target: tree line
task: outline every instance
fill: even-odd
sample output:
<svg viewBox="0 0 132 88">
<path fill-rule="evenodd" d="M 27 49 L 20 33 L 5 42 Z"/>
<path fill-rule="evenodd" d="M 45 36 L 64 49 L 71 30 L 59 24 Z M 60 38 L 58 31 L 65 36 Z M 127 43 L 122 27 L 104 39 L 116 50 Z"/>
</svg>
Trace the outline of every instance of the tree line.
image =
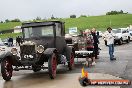
<svg viewBox="0 0 132 88">
<path fill-rule="evenodd" d="M 122 10 L 118 11 L 111 11 L 106 13 L 106 15 L 113 15 L 124 14 L 128 14 L 128 12 L 126 12 L 126 13 Z"/>
<path fill-rule="evenodd" d="M 21 20 L 17 18 L 11 20 L 7 19 L 5 21 L 1 21 L 0 23 L 4 23 L 13 22 L 21 22 Z"/>
<path fill-rule="evenodd" d="M 126 13 L 122 10 L 118 11 L 111 11 L 106 13 L 106 15 L 113 15 L 124 14 L 128 14 L 128 12 L 126 12 Z M 6 19 L 5 21 L 1 21 L 0 23 L 4 23 L 13 22 L 20 22 L 22 21 L 18 18 L 16 18 L 12 20 Z M 29 21 L 37 22 L 35 21 L 43 21 L 48 19 L 42 19 L 41 17 L 37 17 L 34 19 Z M 71 17 L 69 18 L 77 18 L 77 16 L 75 14 L 73 14 L 69 16 Z M 61 19 L 63 18 L 59 18 L 55 17 L 52 15 L 50 19 Z M 90 15 L 80 15 L 79 17 L 88 17 Z"/>
</svg>

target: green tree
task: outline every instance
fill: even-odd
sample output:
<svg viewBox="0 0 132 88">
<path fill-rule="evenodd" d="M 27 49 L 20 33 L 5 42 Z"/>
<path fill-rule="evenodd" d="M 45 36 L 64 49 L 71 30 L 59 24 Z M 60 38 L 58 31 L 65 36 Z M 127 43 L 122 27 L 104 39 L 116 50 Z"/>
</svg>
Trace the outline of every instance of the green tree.
<svg viewBox="0 0 132 88">
<path fill-rule="evenodd" d="M 12 22 L 21 22 L 20 19 L 16 18 L 12 20 L 10 21 Z"/>
<path fill-rule="evenodd" d="M 76 18 L 76 15 L 70 15 L 70 18 Z"/>
<path fill-rule="evenodd" d="M 5 21 L 6 23 L 10 22 L 10 20 L 6 19 Z"/>
<path fill-rule="evenodd" d="M 79 17 L 88 17 L 86 15 L 82 15 Z"/>
<path fill-rule="evenodd" d="M 41 20 L 41 17 L 38 17 L 34 20 Z"/>
</svg>

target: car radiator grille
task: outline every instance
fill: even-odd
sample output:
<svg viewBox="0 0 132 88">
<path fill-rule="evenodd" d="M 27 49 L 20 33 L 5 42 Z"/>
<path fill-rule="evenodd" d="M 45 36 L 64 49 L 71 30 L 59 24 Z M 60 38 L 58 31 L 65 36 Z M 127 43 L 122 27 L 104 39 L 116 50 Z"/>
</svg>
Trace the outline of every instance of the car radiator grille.
<svg viewBox="0 0 132 88">
<path fill-rule="evenodd" d="M 31 60 L 31 59 L 35 58 L 35 52 L 36 54 L 35 49 L 35 45 L 23 45 L 21 46 L 20 47 L 20 51 L 22 60 L 23 59 L 27 59 Z M 33 58 L 30 58 L 30 56 L 33 56 Z"/>
</svg>

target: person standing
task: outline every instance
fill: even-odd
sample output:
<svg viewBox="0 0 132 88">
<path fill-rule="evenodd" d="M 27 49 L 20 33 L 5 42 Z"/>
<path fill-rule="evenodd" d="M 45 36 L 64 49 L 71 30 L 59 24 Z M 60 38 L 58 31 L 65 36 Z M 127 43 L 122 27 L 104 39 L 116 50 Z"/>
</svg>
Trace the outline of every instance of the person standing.
<svg viewBox="0 0 132 88">
<path fill-rule="evenodd" d="M 20 47 L 21 39 L 19 36 L 16 38 L 16 46 L 18 44 Z"/>
<path fill-rule="evenodd" d="M 14 38 L 10 37 L 8 39 L 8 45 L 9 47 L 13 46 L 13 39 Z"/>
<path fill-rule="evenodd" d="M 94 27 L 91 32 L 91 33 L 93 37 L 94 43 L 93 42 L 94 47 L 95 59 L 98 59 L 97 54 L 98 56 L 98 48 L 99 50 L 98 46 L 99 42 L 98 38 L 96 34 L 96 29 Z"/>
<path fill-rule="evenodd" d="M 108 27 L 106 33 L 105 32 L 105 36 L 107 43 L 108 48 L 109 46 L 109 50 L 110 60 L 116 60 L 116 58 L 114 56 L 114 38 L 115 34 L 112 32 L 112 28 L 110 27 Z"/>
<path fill-rule="evenodd" d="M 93 36 L 91 35 L 91 31 L 88 29 L 86 29 L 85 32 L 84 41 L 85 39 L 85 47 L 87 51 L 94 51 L 94 47 L 93 42 L 94 44 Z M 90 65 L 91 64 L 88 64 L 90 58 L 92 61 L 91 65 L 92 65 L 96 65 L 95 58 L 95 53 L 94 52 L 87 57 L 86 58 L 86 66 Z"/>
</svg>

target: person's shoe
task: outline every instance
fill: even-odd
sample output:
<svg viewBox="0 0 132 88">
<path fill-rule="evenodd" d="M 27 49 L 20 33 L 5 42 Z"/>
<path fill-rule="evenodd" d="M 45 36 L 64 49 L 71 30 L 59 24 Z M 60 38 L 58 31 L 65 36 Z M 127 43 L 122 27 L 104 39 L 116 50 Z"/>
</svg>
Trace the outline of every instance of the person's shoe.
<svg viewBox="0 0 132 88">
<path fill-rule="evenodd" d="M 96 65 L 95 61 L 91 63 L 93 64 L 91 65 Z"/>
<path fill-rule="evenodd" d="M 113 58 L 113 60 L 116 60 L 116 58 Z"/>
<path fill-rule="evenodd" d="M 111 60 L 112 61 L 117 59 L 115 58 L 113 58 L 109 60 Z"/>
</svg>

